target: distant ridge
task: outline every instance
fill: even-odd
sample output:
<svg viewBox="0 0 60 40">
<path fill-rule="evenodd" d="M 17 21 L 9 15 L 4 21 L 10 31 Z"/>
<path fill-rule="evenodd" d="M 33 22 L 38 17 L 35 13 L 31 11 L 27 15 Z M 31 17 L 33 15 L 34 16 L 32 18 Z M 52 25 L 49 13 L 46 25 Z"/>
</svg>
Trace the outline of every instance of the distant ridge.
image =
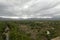
<svg viewBox="0 0 60 40">
<path fill-rule="evenodd" d="M 9 18 L 1 18 L 0 16 L 0 20 L 4 21 L 9 20 L 7 21 L 11 20 L 15 21 L 13 20 L 60 20 L 60 18 L 56 18 L 58 17 L 54 18 L 29 18 L 25 19 L 23 18 L 15 19 L 11 18 L 13 19 Z"/>
</svg>

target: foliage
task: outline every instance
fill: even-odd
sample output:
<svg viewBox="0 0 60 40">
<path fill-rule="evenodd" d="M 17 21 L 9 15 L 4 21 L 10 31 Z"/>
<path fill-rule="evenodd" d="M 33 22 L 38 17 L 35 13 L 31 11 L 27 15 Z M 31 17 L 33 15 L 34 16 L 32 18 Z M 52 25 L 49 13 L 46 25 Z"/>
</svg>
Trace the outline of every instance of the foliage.
<svg viewBox="0 0 60 40">
<path fill-rule="evenodd" d="M 9 26 L 10 30 L 9 31 L 9 39 L 12 40 L 45 40 L 54 38 L 58 36 L 60 36 L 60 21 L 10 21 L 6 22 L 8 21 L 4 21 L 2 22 L 1 20 L 0 25 L 0 40 L 3 40 L 3 35 L 4 29 L 7 27 L 5 26 Z M 50 32 L 50 34 L 48 36 L 46 32 L 48 29 Z M 21 27 L 22 25 L 22 29 Z M 26 27 L 25 28 L 25 26 L 26 26 Z M 32 36 L 33 36 L 33 37 L 32 38 Z"/>
</svg>

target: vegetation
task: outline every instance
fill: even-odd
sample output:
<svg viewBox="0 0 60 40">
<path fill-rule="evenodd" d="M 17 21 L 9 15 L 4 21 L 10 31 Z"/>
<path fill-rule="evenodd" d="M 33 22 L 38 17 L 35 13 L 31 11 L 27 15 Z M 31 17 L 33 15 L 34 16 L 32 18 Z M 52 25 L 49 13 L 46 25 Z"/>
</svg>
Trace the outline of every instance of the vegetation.
<svg viewBox="0 0 60 40">
<path fill-rule="evenodd" d="M 0 40 L 4 40 L 5 36 L 3 34 L 5 30 L 6 27 L 8 26 L 10 30 L 9 31 L 9 40 L 49 40 L 58 36 L 60 36 L 60 21 L 28 21 L 24 20 L 26 21 L 10 21 L 6 22 L 8 21 L 4 21 L 2 22 L 1 20 L 0 25 Z M 48 30 L 50 34 L 47 34 L 47 32 Z"/>
</svg>

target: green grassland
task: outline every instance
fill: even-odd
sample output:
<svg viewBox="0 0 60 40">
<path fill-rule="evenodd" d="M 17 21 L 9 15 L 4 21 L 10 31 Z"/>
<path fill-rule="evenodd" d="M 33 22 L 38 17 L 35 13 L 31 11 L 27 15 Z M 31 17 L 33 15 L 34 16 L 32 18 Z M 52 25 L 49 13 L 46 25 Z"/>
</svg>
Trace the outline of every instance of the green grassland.
<svg viewBox="0 0 60 40">
<path fill-rule="evenodd" d="M 58 36 L 60 36 L 60 21 L 7 21 L 9 22 L 5 21 L 0 21 L 0 40 L 4 40 L 4 38 L 3 34 L 4 30 L 6 27 L 7 26 L 8 26 L 10 30 L 9 31 L 9 40 L 49 40 Z M 49 33 L 51 34 L 47 35 L 47 31 L 51 32 Z"/>
</svg>

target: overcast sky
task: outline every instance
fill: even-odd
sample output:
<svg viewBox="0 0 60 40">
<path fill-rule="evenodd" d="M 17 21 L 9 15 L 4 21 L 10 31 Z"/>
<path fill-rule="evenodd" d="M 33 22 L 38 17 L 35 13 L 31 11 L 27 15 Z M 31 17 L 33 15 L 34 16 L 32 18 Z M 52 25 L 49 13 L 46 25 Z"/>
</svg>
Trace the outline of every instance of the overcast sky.
<svg viewBox="0 0 60 40">
<path fill-rule="evenodd" d="M 11 17 L 16 18 L 14 17 L 18 18 L 20 17 L 21 18 L 49 18 L 60 17 L 60 0 L 0 0 L 0 17 L 6 17 L 6 18 L 10 17 L 13 18 Z"/>
</svg>

